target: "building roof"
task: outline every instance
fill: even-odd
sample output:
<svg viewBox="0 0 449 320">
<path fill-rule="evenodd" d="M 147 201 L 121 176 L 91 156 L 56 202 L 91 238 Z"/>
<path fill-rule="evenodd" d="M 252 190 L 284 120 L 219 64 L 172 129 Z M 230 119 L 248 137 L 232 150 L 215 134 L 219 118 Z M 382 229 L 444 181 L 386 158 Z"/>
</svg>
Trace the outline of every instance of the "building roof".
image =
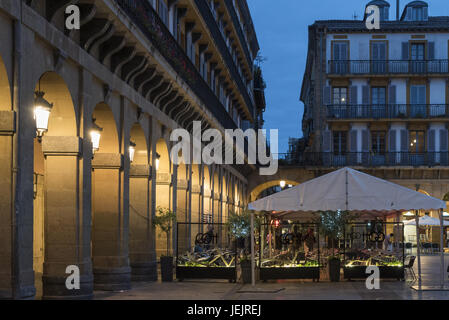
<svg viewBox="0 0 449 320">
<path fill-rule="evenodd" d="M 387 1 L 383 0 L 373 0 L 369 2 L 366 6 L 367 7 L 371 5 L 375 5 L 379 7 L 390 7 L 390 5 Z"/>
<path fill-rule="evenodd" d="M 365 21 L 359 20 L 317 20 L 311 27 L 326 28 L 328 32 L 365 32 L 369 33 L 390 32 L 392 33 L 397 32 L 407 32 L 411 31 L 416 32 L 428 32 L 449 31 L 449 16 L 441 16 L 439 17 L 429 17 L 428 21 L 382 21 L 380 25 L 382 29 L 378 30 L 368 30 L 365 24 Z"/>
</svg>

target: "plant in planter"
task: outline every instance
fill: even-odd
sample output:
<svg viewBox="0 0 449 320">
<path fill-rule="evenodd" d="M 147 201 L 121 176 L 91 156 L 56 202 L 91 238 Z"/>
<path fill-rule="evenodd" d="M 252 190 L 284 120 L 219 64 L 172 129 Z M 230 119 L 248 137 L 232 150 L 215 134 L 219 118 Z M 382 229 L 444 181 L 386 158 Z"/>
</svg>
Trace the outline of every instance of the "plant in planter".
<svg viewBox="0 0 449 320">
<path fill-rule="evenodd" d="M 343 234 L 346 223 L 351 220 L 351 215 L 346 211 L 327 211 L 321 213 L 321 219 L 320 228 L 324 234 L 326 236 L 331 239 L 332 247 L 332 255 L 328 259 L 328 265 L 329 277 L 332 282 L 338 282 L 340 278 L 340 257 L 335 254 L 335 240 L 341 237 Z"/>
<path fill-rule="evenodd" d="M 161 262 L 161 275 L 162 281 L 167 282 L 173 281 L 173 257 L 170 253 L 170 242 L 172 228 L 174 223 L 176 219 L 176 214 L 169 209 L 165 208 L 157 207 L 157 213 L 153 219 L 153 226 L 160 228 L 162 232 L 166 234 L 167 242 L 167 251 L 165 256 L 161 256 L 160 260 Z"/>
<path fill-rule="evenodd" d="M 251 222 L 251 214 L 248 210 L 240 214 L 231 211 L 228 217 L 227 226 L 228 230 L 232 236 L 236 239 L 236 248 L 240 250 L 239 255 L 239 260 L 242 271 L 242 278 L 244 283 L 251 283 L 251 261 L 249 253 L 250 249 L 245 243 L 250 244 Z M 256 231 L 261 222 L 261 217 L 256 215 L 254 221 L 255 226 L 254 227 Z"/>
</svg>

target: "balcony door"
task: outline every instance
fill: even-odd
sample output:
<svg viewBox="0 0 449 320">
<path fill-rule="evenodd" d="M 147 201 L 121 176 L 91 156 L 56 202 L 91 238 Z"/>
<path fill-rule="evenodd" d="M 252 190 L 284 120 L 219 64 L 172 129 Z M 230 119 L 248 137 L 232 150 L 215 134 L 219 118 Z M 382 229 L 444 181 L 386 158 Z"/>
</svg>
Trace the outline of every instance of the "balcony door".
<svg viewBox="0 0 449 320">
<path fill-rule="evenodd" d="M 333 134 L 333 155 L 334 153 L 333 161 L 333 165 L 336 166 L 344 166 L 346 165 L 346 161 L 347 139 L 347 132 L 345 131 L 334 131 Z"/>
<path fill-rule="evenodd" d="M 425 148 L 425 132 L 423 131 L 410 131 L 409 134 L 409 149 L 410 155 L 409 159 L 412 166 L 415 166 L 424 165 L 425 161 L 425 154 L 424 156 Z"/>
<path fill-rule="evenodd" d="M 412 43 L 411 48 L 411 56 L 410 54 L 412 72 L 415 73 L 424 73 L 426 69 L 425 54 L 425 44 L 423 43 Z"/>
<path fill-rule="evenodd" d="M 412 118 L 425 118 L 427 114 L 426 111 L 426 85 L 412 85 L 410 88 L 410 113 Z"/>
<path fill-rule="evenodd" d="M 371 45 L 371 68 L 372 73 L 379 74 L 385 74 L 387 70 L 387 43 L 384 41 L 381 41 L 377 42 L 372 42 Z"/>
<path fill-rule="evenodd" d="M 381 165 L 385 165 L 386 141 L 386 132 L 384 131 L 372 131 L 371 134 L 371 140 L 372 160 L 372 164 L 376 166 Z"/>
<path fill-rule="evenodd" d="M 345 87 L 334 87 L 332 92 L 333 96 L 333 114 L 335 118 L 347 118 L 347 113 L 348 93 L 348 89 Z"/>
<path fill-rule="evenodd" d="M 386 118 L 386 87 L 372 87 L 371 98 L 372 117 L 376 119 L 385 118 Z"/>
<path fill-rule="evenodd" d="M 349 67 L 348 69 L 349 63 L 348 61 L 349 57 L 349 51 L 348 42 L 338 41 L 334 42 L 333 43 L 333 47 L 332 51 L 333 57 L 332 56 L 333 61 L 332 70 L 333 73 L 342 74 L 347 74 L 349 71 Z"/>
</svg>

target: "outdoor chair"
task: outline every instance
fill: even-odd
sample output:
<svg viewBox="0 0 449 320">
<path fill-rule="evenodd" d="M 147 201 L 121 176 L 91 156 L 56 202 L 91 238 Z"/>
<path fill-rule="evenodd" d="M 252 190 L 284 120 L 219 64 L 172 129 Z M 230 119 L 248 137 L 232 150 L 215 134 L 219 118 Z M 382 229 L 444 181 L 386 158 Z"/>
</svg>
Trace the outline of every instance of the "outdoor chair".
<svg viewBox="0 0 449 320">
<path fill-rule="evenodd" d="M 416 257 L 414 256 L 407 256 L 405 260 L 404 269 L 404 271 L 408 271 L 412 277 L 412 280 L 413 282 L 417 280 L 416 275 L 413 268 Z"/>
<path fill-rule="evenodd" d="M 405 253 L 408 254 L 406 253 L 411 253 L 412 251 L 412 243 L 409 242 L 405 244 Z"/>
<path fill-rule="evenodd" d="M 432 243 L 432 253 L 436 253 L 440 251 L 440 247 L 438 243 Z"/>
<path fill-rule="evenodd" d="M 421 248 L 422 248 L 422 252 L 425 253 L 430 253 L 432 249 L 432 245 L 429 243 L 422 243 Z"/>
</svg>

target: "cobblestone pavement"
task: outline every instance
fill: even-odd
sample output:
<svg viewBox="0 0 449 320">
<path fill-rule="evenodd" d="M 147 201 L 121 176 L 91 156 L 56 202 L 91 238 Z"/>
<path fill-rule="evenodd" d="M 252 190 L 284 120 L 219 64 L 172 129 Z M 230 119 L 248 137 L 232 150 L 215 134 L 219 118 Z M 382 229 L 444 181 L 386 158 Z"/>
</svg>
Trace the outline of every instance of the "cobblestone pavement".
<svg viewBox="0 0 449 320">
<path fill-rule="evenodd" d="M 415 299 L 431 300 L 438 299 L 449 300 L 449 291 L 431 291 L 419 292 L 410 288 L 410 281 L 381 281 L 381 290 L 367 290 L 364 281 L 344 281 L 337 283 L 332 283 L 325 281 L 317 283 L 310 281 L 276 281 L 265 283 L 258 283 L 254 289 L 249 285 L 235 284 L 224 281 L 205 281 L 190 281 L 166 283 L 157 282 L 153 283 L 133 283 L 133 289 L 126 292 L 95 292 L 95 299 L 120 300 L 234 300 L 366 300 L 392 300 Z M 439 263 L 439 256 L 423 256 L 422 261 L 422 273 L 423 285 L 433 285 L 438 284 L 440 268 Z M 447 256 L 445 270 L 449 261 L 449 256 Z"/>
</svg>

